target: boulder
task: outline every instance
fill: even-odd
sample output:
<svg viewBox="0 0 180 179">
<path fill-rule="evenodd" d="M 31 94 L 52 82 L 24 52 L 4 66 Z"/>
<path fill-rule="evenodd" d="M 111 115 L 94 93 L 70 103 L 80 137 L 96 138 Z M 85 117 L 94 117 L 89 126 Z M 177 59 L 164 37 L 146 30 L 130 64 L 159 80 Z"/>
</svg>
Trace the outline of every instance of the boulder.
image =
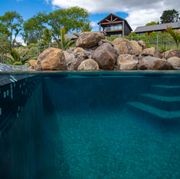
<svg viewBox="0 0 180 179">
<path fill-rule="evenodd" d="M 164 51 L 163 57 L 167 59 L 175 56 L 180 58 L 180 50 L 170 50 L 165 52 Z"/>
<path fill-rule="evenodd" d="M 97 46 L 100 41 L 101 40 L 105 38 L 104 34 L 103 34 L 99 32 L 84 32 L 82 33 L 81 33 L 76 42 L 76 47 L 89 48 L 91 48 Z"/>
<path fill-rule="evenodd" d="M 63 50 L 56 48 L 49 48 L 45 50 L 38 56 L 37 64 L 37 68 L 35 69 L 40 70 L 65 70 L 66 68 L 66 63 L 64 54 Z"/>
<path fill-rule="evenodd" d="M 180 69 L 180 58 L 178 57 L 171 57 L 166 60 L 172 65 L 174 69 Z"/>
<path fill-rule="evenodd" d="M 30 68 L 31 69 L 36 69 L 37 67 L 37 60 L 33 59 L 29 60 L 28 59 L 28 64 Z"/>
<path fill-rule="evenodd" d="M 78 70 L 86 70 L 84 71 L 88 70 L 87 71 L 95 70 L 99 70 L 99 66 L 97 62 L 95 60 L 91 59 L 87 59 L 82 62 L 81 63 L 78 68 Z"/>
<path fill-rule="evenodd" d="M 104 43 L 96 49 L 93 54 L 93 60 L 94 58 L 96 62 L 97 60 L 98 66 L 99 64 L 100 69 L 110 70 L 114 69 L 114 66 L 116 62 L 118 55 L 117 51 L 115 50 L 111 44 L 107 43 Z"/>
<path fill-rule="evenodd" d="M 89 51 L 82 49 L 84 48 L 78 47 L 76 48 L 72 51 L 66 51 L 64 52 L 67 68 L 69 70 L 77 70 L 79 65 L 82 64 L 80 63 L 86 59 L 91 58 L 92 54 L 92 53 L 93 52 Z"/>
<path fill-rule="evenodd" d="M 74 49 L 73 52 L 75 54 L 83 54 L 84 55 L 85 54 L 85 50 L 83 48 L 79 47 L 78 47 Z"/>
<path fill-rule="evenodd" d="M 101 39 L 103 40 L 99 41 L 98 46 L 100 46 L 104 43 L 108 43 L 112 45 L 113 46 L 114 46 L 111 41 L 110 41 L 106 39 Z"/>
<path fill-rule="evenodd" d="M 135 70 L 137 69 L 138 61 L 137 57 L 133 55 L 126 54 L 122 54 L 121 56 L 120 54 L 117 60 L 117 69 L 120 70 Z"/>
<path fill-rule="evenodd" d="M 139 42 L 134 41 L 130 41 L 126 39 L 118 38 L 117 38 L 112 42 L 114 46 L 117 50 L 118 50 L 119 54 L 126 54 L 137 55 L 141 54 L 142 50 L 142 47 L 137 43 Z"/>
<path fill-rule="evenodd" d="M 92 55 L 92 50 L 90 49 L 86 50 L 80 47 L 78 47 L 74 49 L 73 54 L 74 54 L 76 58 L 86 58 L 86 59 L 91 57 Z"/>
<path fill-rule="evenodd" d="M 142 48 L 143 49 L 147 48 L 146 47 L 146 43 L 142 40 L 140 40 L 136 42 L 138 42 L 138 43 Z"/>
<path fill-rule="evenodd" d="M 141 55 L 146 56 L 155 56 L 156 51 L 157 50 L 153 47 L 149 48 L 145 48 L 142 52 Z"/>
<path fill-rule="evenodd" d="M 146 56 L 139 60 L 138 67 L 138 69 L 143 70 L 172 70 L 173 68 L 171 64 L 166 61 L 168 60 L 157 58 L 158 57 Z"/>
<path fill-rule="evenodd" d="M 74 55 L 73 53 L 66 51 L 64 51 L 65 58 L 67 69 L 68 70 L 75 70 L 75 65 L 76 67 L 77 60 Z"/>
</svg>

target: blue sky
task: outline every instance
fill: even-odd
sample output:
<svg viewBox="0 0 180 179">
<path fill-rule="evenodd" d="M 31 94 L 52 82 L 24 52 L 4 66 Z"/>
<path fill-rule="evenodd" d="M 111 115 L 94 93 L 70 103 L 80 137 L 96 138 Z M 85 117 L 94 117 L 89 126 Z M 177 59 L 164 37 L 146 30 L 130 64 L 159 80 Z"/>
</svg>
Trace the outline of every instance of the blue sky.
<svg viewBox="0 0 180 179">
<path fill-rule="evenodd" d="M 54 5 L 44 0 L 0 0 L 1 1 L 0 6 L 0 15 L 2 15 L 7 11 L 16 11 L 20 13 L 23 17 L 25 21 L 26 20 L 29 18 L 30 18 L 38 12 L 50 12 L 57 8 L 62 8 L 60 7 L 54 6 Z M 109 12 L 103 12 L 97 13 L 90 13 L 90 18 L 89 18 L 92 24 L 93 28 L 93 30 L 98 30 L 97 23 L 99 21 L 109 14 L 107 13 Z M 115 13 L 123 18 L 125 18 L 129 15 L 127 13 L 123 12 L 117 12 Z"/>
<path fill-rule="evenodd" d="M 24 18 L 26 20 L 34 15 L 38 12 L 44 11 L 45 12 L 50 12 L 56 8 L 67 8 L 73 6 L 78 6 L 87 9 L 90 13 L 90 20 L 92 23 L 94 30 L 97 30 L 97 22 L 104 18 L 104 17 L 110 13 L 114 13 L 127 20 L 132 28 L 134 29 L 138 26 L 142 26 L 151 21 L 159 21 L 160 16 L 161 16 L 163 11 L 169 9 L 173 9 L 180 10 L 180 5 L 179 0 L 150 0 L 152 1 L 146 0 L 0 0 L 0 15 L 3 15 L 7 11 L 16 11 L 20 13 Z"/>
<path fill-rule="evenodd" d="M 0 0 L 0 15 L 2 15 L 7 11 L 16 11 L 20 13 L 23 17 L 25 20 L 31 17 L 37 13 L 37 12 L 42 11 L 48 12 L 52 11 L 52 7 L 49 3 L 48 5 L 45 0 Z"/>
</svg>

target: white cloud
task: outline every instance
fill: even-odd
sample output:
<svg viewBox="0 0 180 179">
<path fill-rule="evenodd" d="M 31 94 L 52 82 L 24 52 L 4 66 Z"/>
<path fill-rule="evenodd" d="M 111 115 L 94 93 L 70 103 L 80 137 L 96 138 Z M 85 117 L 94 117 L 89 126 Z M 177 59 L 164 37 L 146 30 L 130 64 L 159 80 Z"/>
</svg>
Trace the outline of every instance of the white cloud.
<svg viewBox="0 0 180 179">
<path fill-rule="evenodd" d="M 128 21 L 133 29 L 134 31 L 137 26 L 142 26 L 151 21 L 157 21 L 155 22 L 159 21 L 159 16 L 160 18 L 161 13 L 156 11 L 157 10 L 151 9 L 149 10 L 140 10 L 136 11 L 136 10 L 129 13 L 129 17 L 128 15 L 127 20 Z"/>
<path fill-rule="evenodd" d="M 90 24 L 93 29 L 93 30 L 98 31 L 99 29 L 99 27 L 97 23 L 99 22 L 93 21 L 92 20 Z"/>
<path fill-rule="evenodd" d="M 173 9 L 179 10 L 179 0 L 170 0 L 172 1 L 166 0 L 150 0 L 152 1 L 146 0 L 125 0 L 127 1 L 121 0 L 47 0 L 50 1 L 53 6 L 61 7 L 62 8 L 66 8 L 74 6 L 78 6 L 87 9 L 90 13 L 111 12 L 116 12 L 123 11 L 128 13 L 129 15 L 127 19 L 129 23 L 132 27 L 134 29 L 135 27 L 144 25 L 148 22 L 153 21 L 158 21 L 163 11 L 163 10 L 170 9 L 175 8 Z"/>
<path fill-rule="evenodd" d="M 16 41 L 22 44 L 22 45 L 26 45 L 24 42 L 23 38 L 21 36 L 17 36 L 16 39 Z"/>
</svg>

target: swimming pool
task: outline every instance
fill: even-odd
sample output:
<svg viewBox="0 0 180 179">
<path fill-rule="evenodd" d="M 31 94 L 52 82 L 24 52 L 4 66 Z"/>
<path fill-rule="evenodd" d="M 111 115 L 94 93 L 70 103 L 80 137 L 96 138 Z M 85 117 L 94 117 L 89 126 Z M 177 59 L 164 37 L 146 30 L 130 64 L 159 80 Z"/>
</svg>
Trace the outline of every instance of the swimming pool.
<svg viewBox="0 0 180 179">
<path fill-rule="evenodd" d="M 0 74 L 0 178 L 5 179 L 57 179 L 61 178 L 66 179 L 121 179 L 161 178 L 165 179 L 174 178 L 180 178 L 180 73 L 176 72 L 99 72 L 95 73 L 77 72 L 52 72 L 48 73 L 18 74 Z"/>
</svg>

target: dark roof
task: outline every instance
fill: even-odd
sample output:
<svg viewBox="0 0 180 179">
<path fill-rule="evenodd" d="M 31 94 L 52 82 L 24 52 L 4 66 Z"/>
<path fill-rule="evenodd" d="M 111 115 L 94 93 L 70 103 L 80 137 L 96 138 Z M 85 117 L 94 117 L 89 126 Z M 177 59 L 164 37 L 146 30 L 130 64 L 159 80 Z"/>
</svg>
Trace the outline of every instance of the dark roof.
<svg viewBox="0 0 180 179">
<path fill-rule="evenodd" d="M 105 20 L 106 19 L 108 19 L 111 15 L 115 17 L 116 18 L 117 18 L 122 21 L 126 20 L 122 18 L 117 16 L 118 15 L 116 15 L 112 13 L 110 13 L 110 14 L 100 21 L 97 23 L 99 24 Z"/>
<path fill-rule="evenodd" d="M 126 20 L 112 13 L 110 13 L 110 14 L 100 21 L 99 20 L 98 25 L 102 23 L 105 19 L 108 19 L 111 15 L 115 17 L 116 18 L 117 18 L 121 21 L 125 21 L 125 22 L 128 26 L 131 31 L 132 31 L 132 29 Z"/>
<path fill-rule="evenodd" d="M 173 28 L 174 29 L 180 29 L 180 20 L 179 22 L 173 23 L 168 23 L 155 25 L 147 26 L 141 26 L 136 28 L 134 32 L 138 33 L 157 31 L 159 31 L 167 29 L 169 27 Z"/>
</svg>

